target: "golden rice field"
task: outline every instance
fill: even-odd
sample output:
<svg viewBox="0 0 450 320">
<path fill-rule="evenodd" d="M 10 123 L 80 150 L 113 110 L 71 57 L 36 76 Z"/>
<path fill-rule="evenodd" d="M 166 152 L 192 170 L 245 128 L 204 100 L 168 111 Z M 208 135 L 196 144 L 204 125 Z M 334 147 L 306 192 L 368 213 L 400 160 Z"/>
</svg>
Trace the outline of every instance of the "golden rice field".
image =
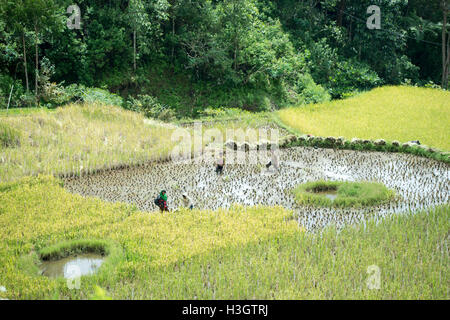
<svg viewBox="0 0 450 320">
<path fill-rule="evenodd" d="M 402 142 L 418 140 L 423 144 L 441 149 L 446 151 L 450 150 L 450 92 L 438 89 L 401 86 L 385 86 L 348 99 L 284 109 L 278 112 L 282 122 L 300 132 L 320 136 L 330 136 L 351 138 L 396 140 Z"/>
<path fill-rule="evenodd" d="M 0 181 L 12 181 L 20 177 L 39 174 L 88 173 L 92 170 L 97 169 L 109 168 L 118 165 L 138 163 L 167 157 L 174 144 L 169 138 L 173 129 L 155 124 L 146 124 L 142 115 L 118 107 L 92 104 L 72 104 L 49 112 L 45 110 L 36 110 L 31 113 L 4 116 L 0 116 L 0 135 L 3 127 L 12 130 L 16 136 L 15 143 L 11 146 L 0 145 Z"/>
<path fill-rule="evenodd" d="M 176 213 L 140 212 L 130 205 L 104 202 L 94 198 L 86 198 L 66 192 L 55 178 L 40 176 L 0 185 L 0 285 L 6 289 L 0 293 L 0 298 L 17 299 L 87 299 L 96 294 L 97 286 L 104 289 L 107 296 L 117 299 L 448 299 L 449 268 L 448 233 L 450 225 L 450 210 L 449 205 L 422 213 L 390 216 L 380 223 L 369 222 L 365 225 L 349 226 L 339 232 L 331 228 L 319 234 L 305 233 L 292 218 L 292 212 L 279 207 L 234 207 L 229 210 L 205 211 L 180 211 Z M 122 251 L 113 264 L 104 264 L 94 276 L 81 277 L 80 289 L 70 289 L 64 279 L 51 279 L 37 275 L 35 263 L 40 249 L 65 241 L 81 239 L 108 241 L 118 244 Z M 372 282 L 375 275 L 379 281 Z"/>
<path fill-rule="evenodd" d="M 246 209 L 237 205 L 232 210 L 200 211 L 181 210 L 175 214 L 162 214 L 158 212 L 140 212 L 132 206 L 124 204 L 103 202 L 98 199 L 81 197 L 70 193 L 63 189 L 55 178 L 46 176 L 25 178 L 19 182 L 0 184 L 0 284 L 7 288 L 6 298 L 15 299 L 29 299 L 50 298 L 55 291 L 61 298 L 85 298 L 94 283 L 113 291 L 115 298 L 127 298 L 123 290 L 132 288 L 138 282 L 146 283 L 146 278 L 156 271 L 190 259 L 195 256 L 209 253 L 229 247 L 242 247 L 251 242 L 264 241 L 277 234 L 290 234 L 303 231 L 292 217 L 292 213 L 279 207 L 269 208 L 254 208 Z M 119 244 L 125 252 L 123 260 L 112 270 L 107 269 L 93 277 L 86 277 L 81 290 L 68 290 L 65 281 L 55 281 L 26 271 L 34 268 L 24 269 L 21 260 L 44 247 L 72 239 L 97 239 L 113 241 Z M 156 290 L 147 292 L 148 297 L 161 294 Z M 189 281 L 184 284 L 189 287 Z"/>
<path fill-rule="evenodd" d="M 52 110 L 33 108 L 26 112 L 19 109 L 0 112 L 0 182 L 13 181 L 19 178 L 32 175 L 45 174 L 57 175 L 62 174 L 88 174 L 100 169 L 108 169 L 112 167 L 131 165 L 169 158 L 174 147 L 183 142 L 182 137 L 186 134 L 190 135 L 193 149 L 195 141 L 199 141 L 203 146 L 214 140 L 217 135 L 221 135 L 224 143 L 228 139 L 239 141 L 254 141 L 260 138 L 260 128 L 267 129 L 267 140 L 272 138 L 269 127 L 273 127 L 264 116 L 247 116 L 237 121 L 211 123 L 205 122 L 196 127 L 192 124 L 183 129 L 174 125 L 147 119 L 141 114 L 125 110 L 120 107 L 89 103 L 91 104 L 71 104 Z M 172 135 L 177 128 L 179 134 Z"/>
<path fill-rule="evenodd" d="M 389 216 L 378 223 L 369 220 L 366 224 L 350 225 L 339 231 L 329 228 L 320 233 L 310 233 L 299 227 L 292 211 L 279 207 L 246 207 L 234 205 L 230 209 L 208 210 L 181 210 L 169 213 L 143 212 L 129 204 L 113 203 L 69 193 L 54 176 L 60 174 L 84 174 L 121 165 L 129 165 L 167 158 L 175 143 L 171 139 L 175 126 L 145 119 L 142 115 L 111 106 L 88 104 L 67 106 L 53 110 L 36 110 L 25 112 L 0 113 L 0 299 L 88 299 L 92 298 L 139 299 L 449 299 L 449 268 L 448 231 L 450 227 L 450 208 L 448 204 L 428 211 Z M 402 87 L 384 87 L 348 100 L 280 111 L 279 116 L 288 125 L 300 131 L 313 134 L 407 141 L 419 139 L 422 143 L 448 150 L 448 93 L 437 90 Z M 60 245 L 68 241 L 97 244 L 101 242 L 109 243 L 118 251 L 109 257 L 95 275 L 82 277 L 80 289 L 70 289 L 64 278 L 52 279 L 37 274 L 41 249 Z M 207 124 L 202 128 L 224 133 L 228 129 L 272 127 L 271 118 L 261 115 L 245 117 L 236 122 Z M 389 95 L 397 97 L 399 108 L 394 110 L 394 103 Z M 373 287 L 374 269 L 380 286 Z M 331 131 L 340 127 L 350 133 Z"/>
</svg>

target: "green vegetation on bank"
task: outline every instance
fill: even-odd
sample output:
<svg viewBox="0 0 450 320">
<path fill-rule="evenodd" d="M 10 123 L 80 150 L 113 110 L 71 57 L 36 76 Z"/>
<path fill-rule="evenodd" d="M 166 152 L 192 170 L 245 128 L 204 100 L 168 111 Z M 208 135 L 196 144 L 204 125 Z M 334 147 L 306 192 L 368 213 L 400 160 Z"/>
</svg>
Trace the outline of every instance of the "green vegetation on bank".
<svg viewBox="0 0 450 320">
<path fill-rule="evenodd" d="M 380 139 L 405 142 L 419 140 L 421 144 L 450 151 L 450 142 L 448 138 L 450 134 L 450 92 L 435 89 L 401 86 L 378 88 L 352 98 L 325 103 L 284 109 L 277 113 L 284 124 L 302 133 L 325 137 L 331 136 L 338 137 L 368 139 Z"/>
<path fill-rule="evenodd" d="M 395 195 L 394 191 L 389 189 L 380 183 L 370 182 L 352 182 L 330 181 L 312 181 L 300 185 L 293 190 L 294 195 L 296 200 L 299 204 L 324 206 L 333 207 L 354 207 L 369 206 L 384 203 L 392 199 Z M 326 196 L 325 192 L 335 193 L 336 198 L 332 199 Z"/>
<path fill-rule="evenodd" d="M 53 177 L 26 178 L 14 184 L 0 184 L 0 283 L 7 291 L 0 293 L 0 298 L 19 299 L 87 299 L 98 291 L 97 286 L 106 290 L 105 295 L 117 299 L 384 299 L 448 299 L 449 255 L 446 244 L 450 218 L 450 209 L 448 205 L 424 212 L 388 216 L 380 224 L 370 221 L 364 225 L 349 226 L 338 232 L 331 227 L 318 234 L 305 233 L 292 218 L 292 213 L 281 208 L 235 206 L 229 210 L 207 211 L 181 211 L 176 214 L 146 213 L 140 212 L 129 205 L 104 202 L 100 200 L 71 194 L 64 190 Z M 84 239 L 96 239 L 100 241 L 117 243 L 123 252 L 112 267 L 101 267 L 98 274 L 81 278 L 81 290 L 69 290 L 64 279 L 52 279 L 32 274 L 21 268 L 24 258 L 47 247 L 57 248 L 68 241 L 75 243 Z M 371 265 L 379 269 L 379 289 L 368 287 L 367 282 L 373 274 Z"/>
</svg>

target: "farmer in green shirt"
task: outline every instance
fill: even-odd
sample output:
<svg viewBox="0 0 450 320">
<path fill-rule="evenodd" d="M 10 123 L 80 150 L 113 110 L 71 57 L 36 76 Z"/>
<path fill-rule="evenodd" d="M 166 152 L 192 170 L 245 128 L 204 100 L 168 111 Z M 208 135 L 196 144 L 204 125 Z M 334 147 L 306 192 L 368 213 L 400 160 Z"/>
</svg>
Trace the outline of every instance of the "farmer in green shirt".
<svg viewBox="0 0 450 320">
<path fill-rule="evenodd" d="M 167 195 L 165 190 L 162 190 L 159 195 L 157 199 L 155 199 L 155 204 L 160 208 L 161 212 L 166 211 L 170 211 L 168 210 L 167 201 Z"/>
</svg>

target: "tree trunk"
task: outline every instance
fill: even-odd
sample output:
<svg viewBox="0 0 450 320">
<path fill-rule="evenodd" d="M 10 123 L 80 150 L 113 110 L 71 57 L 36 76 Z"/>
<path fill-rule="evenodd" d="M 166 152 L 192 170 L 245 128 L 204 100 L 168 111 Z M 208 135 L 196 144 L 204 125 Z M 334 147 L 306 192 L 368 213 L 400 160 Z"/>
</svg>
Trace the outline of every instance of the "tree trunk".
<svg viewBox="0 0 450 320">
<path fill-rule="evenodd" d="M 38 104 L 38 33 L 36 23 L 35 25 L 35 94 L 36 104 Z"/>
<path fill-rule="evenodd" d="M 29 84 L 27 68 L 26 48 L 25 41 L 25 32 L 23 32 L 22 36 L 23 48 L 24 70 L 25 74 L 26 86 L 26 90 L 28 93 L 29 89 Z"/>
<path fill-rule="evenodd" d="M 342 26 L 343 16 L 343 12 L 345 8 L 346 4 L 346 0 L 341 0 L 339 6 L 337 21 L 337 25 L 340 27 Z"/>
</svg>

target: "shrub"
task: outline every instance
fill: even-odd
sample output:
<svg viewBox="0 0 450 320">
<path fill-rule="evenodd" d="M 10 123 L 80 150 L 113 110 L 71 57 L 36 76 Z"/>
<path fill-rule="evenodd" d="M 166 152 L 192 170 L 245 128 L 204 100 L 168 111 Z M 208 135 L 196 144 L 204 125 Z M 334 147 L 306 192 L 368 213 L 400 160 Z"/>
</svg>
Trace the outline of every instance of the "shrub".
<svg viewBox="0 0 450 320">
<path fill-rule="evenodd" d="M 337 68 L 330 78 L 330 92 L 333 98 L 342 98 L 354 96 L 356 92 L 363 90 L 369 90 L 381 84 L 381 80 L 375 71 L 372 70 L 367 66 L 361 63 L 354 61 L 345 61 L 337 63 Z"/>
<path fill-rule="evenodd" d="M 19 97 L 18 106 L 18 107 L 22 108 L 27 107 L 35 107 L 36 105 L 36 99 L 34 94 L 30 91 L 31 92 L 25 92 Z"/>
<path fill-rule="evenodd" d="M 138 95 L 136 98 L 132 97 L 128 99 L 125 105 L 125 108 L 136 112 L 142 112 L 146 117 L 153 118 L 169 122 L 175 119 L 175 112 L 169 106 L 159 103 L 157 98 L 149 95 Z"/>
<path fill-rule="evenodd" d="M 7 107 L 10 93 L 11 93 L 11 96 L 9 108 L 23 107 L 21 97 L 25 92 L 21 82 L 19 80 L 15 80 L 11 77 L 7 75 L 0 74 L 0 109 Z M 11 91 L 12 85 L 14 85 L 12 92 Z"/>
<path fill-rule="evenodd" d="M 104 89 L 96 88 L 91 88 L 79 86 L 79 91 L 81 91 L 81 97 L 83 102 L 92 103 L 102 103 L 107 105 L 111 105 L 122 106 L 123 102 L 121 97 Z"/>
<path fill-rule="evenodd" d="M 305 74 L 300 76 L 297 82 L 295 87 L 295 91 L 300 95 L 300 100 L 302 104 L 317 103 L 325 102 L 330 100 L 331 98 L 329 94 L 326 89 L 325 89 L 320 85 L 315 83 L 313 79 L 310 74 Z"/>
<path fill-rule="evenodd" d="M 249 115 L 251 114 L 247 111 L 237 108 L 227 108 L 221 107 L 217 108 L 209 107 L 200 112 L 200 115 L 203 117 L 217 118 L 222 117 L 222 118 L 227 117 L 238 117 L 242 115 Z"/>
</svg>

